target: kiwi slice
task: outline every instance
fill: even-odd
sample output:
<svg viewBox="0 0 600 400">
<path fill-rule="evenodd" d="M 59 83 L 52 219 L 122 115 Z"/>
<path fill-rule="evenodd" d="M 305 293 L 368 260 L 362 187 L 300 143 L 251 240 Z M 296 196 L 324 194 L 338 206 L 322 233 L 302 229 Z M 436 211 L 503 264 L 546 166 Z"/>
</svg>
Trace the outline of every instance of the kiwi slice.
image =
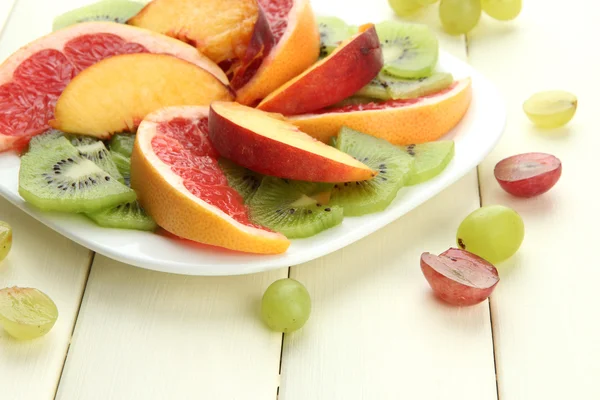
<svg viewBox="0 0 600 400">
<path fill-rule="evenodd" d="M 340 43 L 348 38 L 358 31 L 355 26 L 350 26 L 338 17 L 328 16 L 321 16 L 317 18 L 320 35 L 320 40 L 321 44 L 319 57 L 324 58 L 330 54 L 338 47 Z"/>
<path fill-rule="evenodd" d="M 120 133 L 114 135 L 109 142 L 108 147 L 111 152 L 119 153 L 127 157 L 127 158 L 131 157 L 135 140 L 135 134 L 129 133 Z"/>
<path fill-rule="evenodd" d="M 86 216 L 95 222 L 100 226 L 109 228 L 126 229 L 130 229 L 146 231 L 154 231 L 157 227 L 156 223 L 142 208 L 137 201 L 133 201 L 118 205 L 114 207 L 96 212 L 86 214 Z"/>
<path fill-rule="evenodd" d="M 260 186 L 263 179 L 262 175 L 238 165 L 228 159 L 220 158 L 218 162 L 221 169 L 225 175 L 229 185 L 237 191 L 242 197 L 247 204 L 250 201 L 257 191 Z"/>
<path fill-rule="evenodd" d="M 102 141 L 86 136 L 69 136 L 71 143 L 79 152 L 81 156 L 86 158 L 93 162 L 110 175 L 122 183 L 124 183 L 124 179 L 114 162 L 108 150 Z"/>
<path fill-rule="evenodd" d="M 415 162 L 411 178 L 405 185 L 415 185 L 429 180 L 440 174 L 447 166 L 454 157 L 454 141 L 450 140 L 438 141 L 419 144 L 413 144 L 399 148 L 406 152 L 409 156 L 413 157 Z"/>
<path fill-rule="evenodd" d="M 60 138 L 64 136 L 63 132 L 53 129 L 49 129 L 49 130 L 39 135 L 35 136 L 30 139 L 28 150 L 30 152 L 35 151 L 39 149 L 44 149 L 53 147 L 55 144 L 55 140 Z"/>
<path fill-rule="evenodd" d="M 411 178 L 412 170 L 415 162 L 414 158 L 401 148 L 395 146 L 383 139 L 378 138 L 344 127 L 340 131 L 335 141 L 336 148 L 352 156 L 378 172 L 374 178 L 364 181 L 340 183 L 333 186 L 330 204 L 342 206 L 345 216 L 357 216 L 382 211 L 396 198 L 398 192 Z"/>
<path fill-rule="evenodd" d="M 426 25 L 413 23 L 402 23 L 394 21 L 385 21 L 376 25 L 376 30 L 381 44 L 384 61 L 383 71 L 398 78 L 421 78 L 431 75 L 438 61 L 439 46 L 438 41 L 434 33 Z"/>
<path fill-rule="evenodd" d="M 344 213 L 341 207 L 327 204 L 329 198 L 332 185 L 328 184 L 288 180 L 267 176 L 262 181 L 257 191 L 249 202 L 250 215 L 252 220 L 256 223 L 281 233 L 290 239 L 309 237 L 341 223 Z"/>
<path fill-rule="evenodd" d="M 88 159 L 80 155 L 79 151 L 64 137 L 55 139 L 52 147 L 42 148 L 27 153 L 22 156 L 19 174 L 19 193 L 28 202 L 40 209 L 50 211 L 77 212 L 93 212 L 136 200 L 135 192 L 112 177 L 97 165 Z"/>
<path fill-rule="evenodd" d="M 54 31 L 79 23 L 91 21 L 110 21 L 120 23 L 124 23 L 137 14 L 145 7 L 144 3 L 126 0 L 104 0 L 75 9 L 65 13 L 55 18 L 53 22 L 52 30 Z"/>
<path fill-rule="evenodd" d="M 129 186 L 130 178 L 130 173 L 131 165 L 130 158 L 118 152 L 110 151 L 110 156 L 116 167 L 118 171 L 122 176 L 125 184 Z"/>
<path fill-rule="evenodd" d="M 449 73 L 434 73 L 430 76 L 421 78 L 411 79 L 404 79 L 396 78 L 382 71 L 377 77 L 355 94 L 357 96 L 364 96 L 381 100 L 406 100 L 425 96 L 439 92 L 451 86 L 454 81 L 453 75 Z"/>
</svg>

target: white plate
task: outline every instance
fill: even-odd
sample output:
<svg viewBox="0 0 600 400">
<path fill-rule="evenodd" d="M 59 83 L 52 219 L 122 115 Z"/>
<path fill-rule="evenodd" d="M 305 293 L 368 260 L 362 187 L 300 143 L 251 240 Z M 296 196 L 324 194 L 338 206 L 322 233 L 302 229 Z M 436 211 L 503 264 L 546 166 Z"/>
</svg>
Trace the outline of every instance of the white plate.
<svg viewBox="0 0 600 400">
<path fill-rule="evenodd" d="M 471 76 L 473 88 L 473 101 L 467 114 L 458 126 L 444 138 L 453 138 L 456 143 L 454 158 L 442 174 L 430 181 L 414 187 L 402 189 L 395 201 L 385 211 L 361 217 L 345 218 L 342 224 L 311 238 L 294 240 L 286 253 L 274 256 L 239 254 L 206 247 L 192 247 L 153 233 L 101 228 L 82 216 L 40 212 L 26 204 L 18 193 L 18 179 L 19 159 L 15 154 L 7 153 L 0 154 L 0 194 L 21 209 L 56 231 L 87 248 L 114 259 L 143 268 L 173 273 L 193 275 L 235 275 L 252 273 L 300 264 L 336 251 L 380 229 L 431 198 L 476 167 L 494 147 L 503 132 L 505 121 L 505 106 L 500 94 L 490 82 L 467 64 L 441 51 L 439 63 L 440 69 L 452 72 L 456 78 Z M 325 2 L 317 2 L 324 7 L 316 10 L 327 14 Z"/>
</svg>

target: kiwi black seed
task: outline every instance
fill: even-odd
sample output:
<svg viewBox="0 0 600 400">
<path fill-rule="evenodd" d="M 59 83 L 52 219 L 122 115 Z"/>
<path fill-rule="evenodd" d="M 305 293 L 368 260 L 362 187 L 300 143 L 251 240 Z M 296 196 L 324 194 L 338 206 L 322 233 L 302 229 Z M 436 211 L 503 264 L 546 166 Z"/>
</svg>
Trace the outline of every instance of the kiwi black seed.
<svg viewBox="0 0 600 400">
<path fill-rule="evenodd" d="M 383 71 L 398 78 L 405 78 L 412 79 L 430 76 L 433 72 L 438 60 L 439 50 L 439 45 L 436 36 L 427 25 L 414 23 L 403 23 L 396 21 L 385 21 L 375 25 L 381 45 L 384 59 Z"/>
<path fill-rule="evenodd" d="M 374 178 L 363 181 L 339 183 L 333 186 L 330 204 L 343 207 L 345 216 L 357 216 L 382 211 L 389 206 L 396 197 L 398 192 L 410 179 L 415 161 L 411 156 L 401 149 L 384 140 L 348 128 L 343 126 L 338 135 L 336 141 L 336 148 L 348 154 L 378 172 Z"/>
<path fill-rule="evenodd" d="M 53 22 L 52 30 L 56 31 L 78 23 L 93 21 L 107 21 L 119 23 L 124 23 L 141 11 L 145 4 L 139 1 L 121 0 L 101 0 L 101 1 L 72 10 L 56 17 Z"/>
<path fill-rule="evenodd" d="M 86 158 L 93 162 L 115 179 L 124 184 L 124 179 L 114 162 L 108 150 L 103 142 L 97 139 L 88 136 L 70 135 L 68 137 L 73 145 L 78 150 L 81 156 Z"/>
<path fill-rule="evenodd" d="M 263 178 L 260 186 L 248 204 L 252 221 L 256 223 L 281 233 L 291 239 L 309 237 L 342 223 L 343 218 L 343 211 L 341 207 L 327 204 L 330 196 L 332 185 L 328 184 L 282 179 L 268 176 Z"/>
<path fill-rule="evenodd" d="M 261 174 L 252 171 L 236 164 L 231 160 L 224 158 L 220 158 L 218 162 L 221 169 L 225 175 L 229 185 L 239 193 L 246 203 L 249 202 L 256 192 L 261 184 L 263 177 Z"/>
<path fill-rule="evenodd" d="M 109 174 L 87 158 L 82 157 L 77 149 L 64 137 L 56 138 L 52 147 L 42 148 L 25 153 L 22 157 L 19 174 L 19 193 L 27 202 L 40 209 L 50 211 L 79 212 L 93 212 L 115 206 L 119 204 L 133 201 L 137 198 L 134 191 L 113 178 Z"/>
</svg>

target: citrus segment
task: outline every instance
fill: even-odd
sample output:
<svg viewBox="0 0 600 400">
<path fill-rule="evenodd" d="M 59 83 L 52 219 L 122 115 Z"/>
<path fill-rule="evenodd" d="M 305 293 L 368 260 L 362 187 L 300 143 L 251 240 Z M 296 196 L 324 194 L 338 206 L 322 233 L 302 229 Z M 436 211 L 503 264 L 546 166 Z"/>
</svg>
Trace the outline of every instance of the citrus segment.
<svg viewBox="0 0 600 400">
<path fill-rule="evenodd" d="M 236 101 L 248 105 L 254 105 L 280 86 L 301 73 L 317 61 L 320 50 L 320 37 L 317 23 L 309 0 L 258 0 L 265 13 L 275 40 L 275 45 L 265 57 L 250 79 L 243 86 L 233 85 L 237 92 Z"/>
<path fill-rule="evenodd" d="M 208 72 L 194 64 L 173 56 L 162 54 L 126 54 L 109 57 L 84 70 L 68 84 L 58 100 L 55 109 L 55 118 L 49 122 L 53 128 L 66 132 L 83 134 L 107 139 L 114 133 L 135 130 L 143 118 L 148 114 L 163 107 L 178 105 L 207 105 L 216 100 L 232 100 L 232 96 L 228 88 Z"/>
<path fill-rule="evenodd" d="M 289 246 L 289 241 L 284 236 L 254 224 L 249 219 L 249 213 L 240 194 L 227 185 L 227 181 L 217 162 L 217 156 L 208 136 L 208 108 L 199 106 L 165 108 L 147 116 L 139 126 L 132 156 L 132 168 L 131 183 L 137 194 L 140 203 L 162 228 L 177 236 L 198 242 L 244 252 L 274 254 L 285 252 Z"/>
<path fill-rule="evenodd" d="M 304 132 L 327 144 L 340 130 L 344 126 L 384 139 L 396 145 L 404 145 L 424 143 L 439 139 L 457 125 L 468 111 L 472 97 L 470 77 L 456 82 L 449 88 L 434 94 L 415 99 L 403 100 L 394 100 L 361 104 L 353 104 L 335 108 L 323 109 L 309 114 L 290 116 L 288 120 Z"/>
<path fill-rule="evenodd" d="M 41 38 L 21 48 L 0 65 L 0 151 L 23 148 L 31 137 L 48 129 L 48 121 L 53 118 L 54 107 L 59 95 L 67 85 L 80 71 L 96 62 L 113 55 L 148 52 L 170 54 L 197 65 L 209 72 L 222 82 L 228 84 L 227 78 L 217 65 L 197 52 L 195 48 L 172 38 L 142 29 L 112 22 L 84 22 L 61 30 Z"/>
</svg>

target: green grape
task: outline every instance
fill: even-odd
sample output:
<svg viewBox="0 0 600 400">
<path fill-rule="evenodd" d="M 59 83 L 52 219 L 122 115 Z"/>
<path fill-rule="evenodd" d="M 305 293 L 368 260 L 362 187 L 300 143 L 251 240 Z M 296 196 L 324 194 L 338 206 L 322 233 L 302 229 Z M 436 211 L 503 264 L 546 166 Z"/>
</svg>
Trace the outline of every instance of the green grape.
<svg viewBox="0 0 600 400">
<path fill-rule="evenodd" d="M 414 0 L 418 3 L 423 6 L 426 6 L 434 4 L 439 0 Z"/>
<path fill-rule="evenodd" d="M 4 260 L 7 256 L 11 249 L 12 245 L 12 229 L 10 225 L 6 222 L 0 221 L 0 261 Z"/>
<path fill-rule="evenodd" d="M 487 13 L 491 17 L 495 19 L 503 21 L 507 21 L 511 20 L 515 18 L 520 14 L 522 7 L 522 0 L 482 0 L 482 3 L 481 3 L 483 11 Z"/>
<path fill-rule="evenodd" d="M 439 16 L 443 27 L 446 32 L 453 35 L 465 34 L 472 30 L 477 24 L 481 16 L 481 0 L 440 0 L 439 12 Z"/>
<path fill-rule="evenodd" d="M 557 90 L 538 92 L 533 95 L 524 102 L 523 107 L 524 111 L 530 120 L 538 127 L 551 129 L 566 125 L 573 117 L 577 109 L 578 101 L 576 96 L 568 92 Z"/>
<path fill-rule="evenodd" d="M 493 264 L 503 261 L 514 255 L 521 245 L 524 237 L 524 225 L 520 215 L 510 208 L 499 205 L 491 205 L 482 207 L 468 215 L 462 222 L 459 227 L 457 233 L 457 243 L 461 248 L 477 255 L 485 259 L 489 262 Z"/>
<path fill-rule="evenodd" d="M 311 308 L 311 301 L 309 293 L 301 283 L 291 278 L 276 280 L 268 287 L 264 294 L 262 299 L 261 310 L 262 318 L 269 328 L 275 331 L 289 333 L 300 329 L 306 322 L 310 316 Z"/>
<path fill-rule="evenodd" d="M 387 0 L 390 6 L 398 16 L 403 17 L 407 17 L 412 15 L 422 9 L 423 5 L 419 3 L 423 0 Z"/>
<path fill-rule="evenodd" d="M 48 333 L 54 325 L 58 317 L 58 311 L 56 305 L 47 295 L 36 289 L 30 288 L 25 288 L 13 287 L 0 290 L 0 323 L 8 334 L 18 340 L 28 340 L 40 337 Z"/>
</svg>

